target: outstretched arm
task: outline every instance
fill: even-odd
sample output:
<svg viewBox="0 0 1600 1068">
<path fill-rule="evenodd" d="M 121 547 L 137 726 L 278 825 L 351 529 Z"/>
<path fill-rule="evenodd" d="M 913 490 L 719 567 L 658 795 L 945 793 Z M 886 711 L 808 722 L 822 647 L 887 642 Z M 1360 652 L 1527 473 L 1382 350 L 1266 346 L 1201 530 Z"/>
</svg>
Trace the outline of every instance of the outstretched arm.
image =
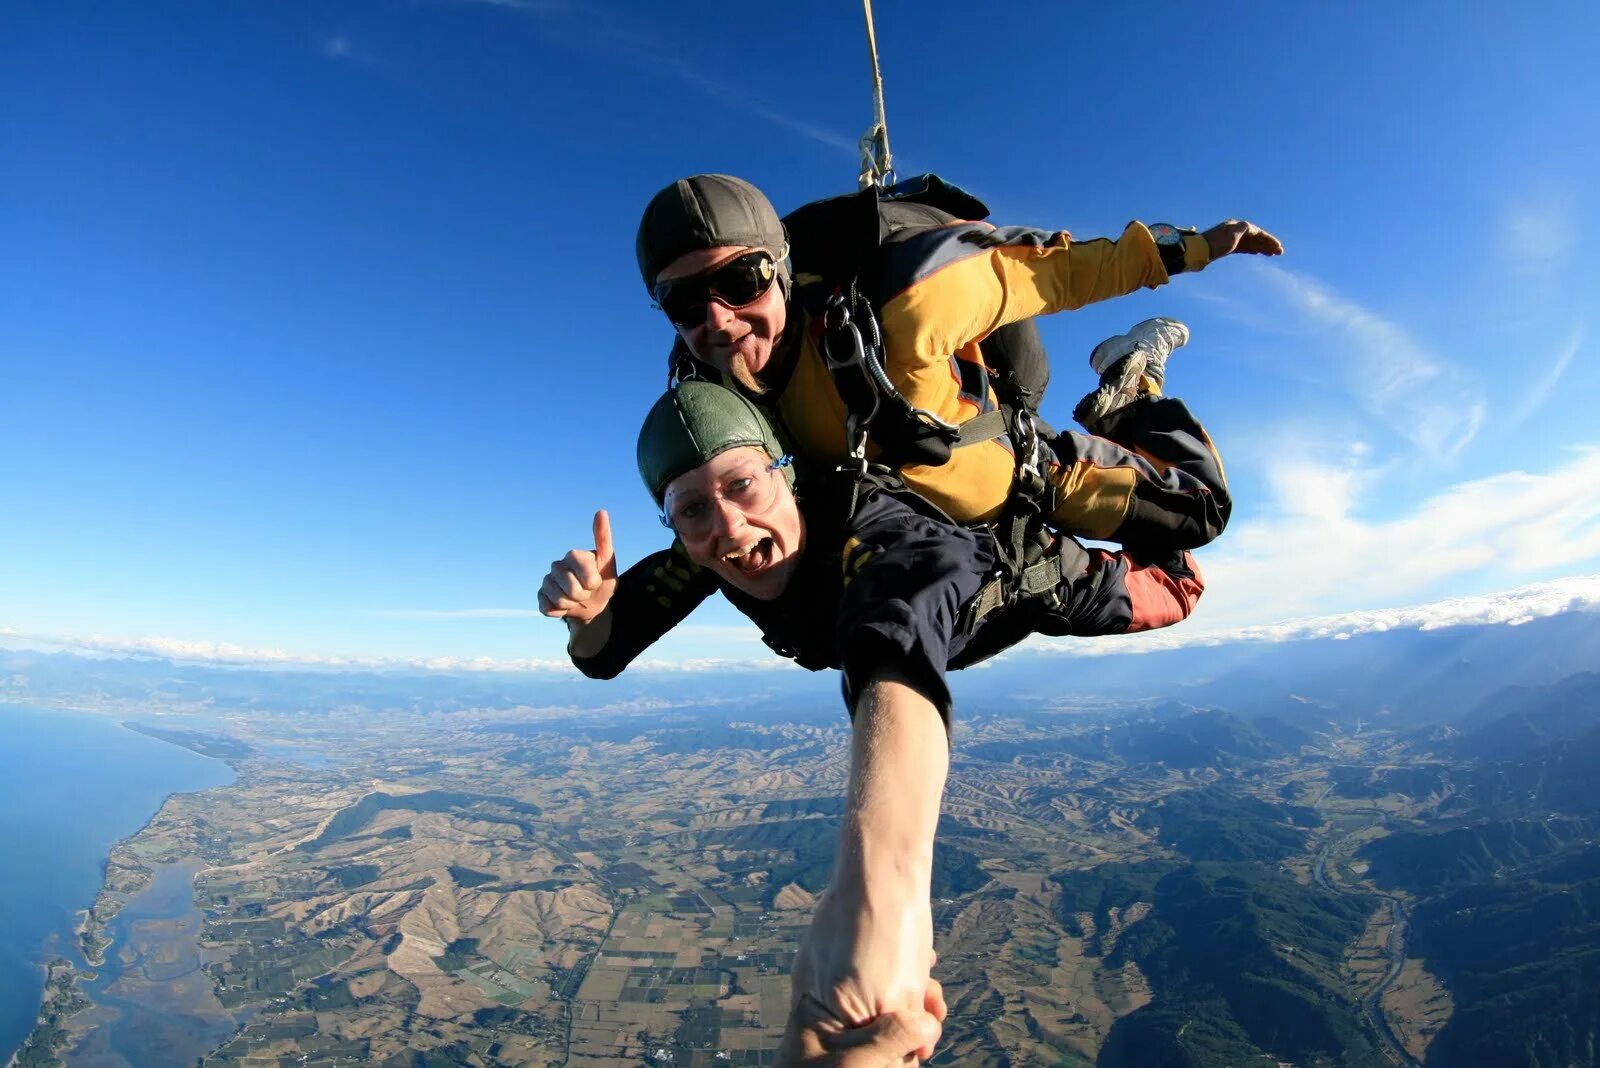
<svg viewBox="0 0 1600 1068">
<path fill-rule="evenodd" d="M 831 885 L 820 899 L 793 972 L 795 999 L 809 995 L 849 1026 L 860 1026 L 888 1012 L 929 1011 L 932 947 L 931 885 L 934 839 L 949 761 L 946 732 L 938 709 L 915 685 L 889 674 L 865 686 L 855 709 L 850 778 Z M 931 1057 L 931 1044 L 918 1055 Z"/>
<path fill-rule="evenodd" d="M 1145 225 L 1132 221 L 1117 239 L 1073 240 L 1069 234 L 1022 227 L 994 228 L 982 223 L 965 223 L 928 231 L 889 247 L 874 286 L 888 348 L 887 368 L 902 392 L 947 383 L 953 400 L 955 389 L 947 364 L 951 354 L 988 336 L 1001 326 L 1028 318 L 1072 309 L 1166 283 L 1171 277 L 1154 236 Z M 1194 271 L 1231 254 L 1278 255 L 1284 250 L 1277 238 L 1249 222 L 1229 220 L 1186 238 L 1174 269 Z M 945 409 L 912 401 L 944 416 Z"/>
<path fill-rule="evenodd" d="M 911 494 L 881 493 L 869 496 L 858 506 L 841 564 L 844 589 L 838 605 L 838 654 L 853 722 L 851 767 L 832 883 L 819 900 L 813 922 L 797 957 L 793 977 L 795 997 L 808 993 L 847 1025 L 861 1025 L 885 1012 L 921 1009 L 942 1017 L 942 1003 L 929 978 L 933 960 L 931 890 L 935 835 L 949 762 L 947 723 L 951 699 L 943 677 L 964 604 L 976 593 L 994 564 L 990 541 L 956 525 Z"/>
</svg>

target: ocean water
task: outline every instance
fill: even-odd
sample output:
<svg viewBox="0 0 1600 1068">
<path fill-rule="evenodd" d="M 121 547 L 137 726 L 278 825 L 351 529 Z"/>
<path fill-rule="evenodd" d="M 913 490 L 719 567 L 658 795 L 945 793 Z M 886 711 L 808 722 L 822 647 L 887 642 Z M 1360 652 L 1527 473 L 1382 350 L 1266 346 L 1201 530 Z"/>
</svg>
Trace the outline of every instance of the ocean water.
<svg viewBox="0 0 1600 1068">
<path fill-rule="evenodd" d="M 37 964 L 47 955 L 71 955 L 77 911 L 89 905 L 102 882 L 101 866 L 112 845 L 143 827 L 169 793 L 194 791 L 232 782 L 233 773 L 224 763 L 128 730 L 111 717 L 0 704 L 0 918 L 0 1065 L 6 1061 L 31 1030 L 41 994 L 42 976 Z"/>
</svg>

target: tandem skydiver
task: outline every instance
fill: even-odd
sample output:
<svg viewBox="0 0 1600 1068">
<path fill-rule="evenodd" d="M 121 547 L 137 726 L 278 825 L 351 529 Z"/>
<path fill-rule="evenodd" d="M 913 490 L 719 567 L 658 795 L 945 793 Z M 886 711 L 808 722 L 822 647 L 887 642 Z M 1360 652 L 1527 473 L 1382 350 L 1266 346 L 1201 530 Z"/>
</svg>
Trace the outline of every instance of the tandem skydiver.
<svg viewBox="0 0 1600 1068">
<path fill-rule="evenodd" d="M 607 518 L 596 514 L 595 551 L 576 550 L 553 566 L 539 597 L 545 613 L 568 619 L 573 658 L 587 674 L 612 676 L 718 587 L 759 625 L 771 646 L 809 667 L 842 666 L 855 729 L 850 789 L 834 882 L 821 900 L 792 975 L 799 1006 L 808 995 L 847 1025 L 863 1025 L 888 1013 L 944 1012 L 931 977 L 931 846 L 948 762 L 947 735 L 930 730 L 929 710 L 950 714 L 943 670 L 975 662 L 1033 632 L 1099 634 L 1168 625 L 1188 615 L 1202 586 L 1185 549 L 1211 541 L 1227 521 L 1228 499 L 1221 466 L 1205 434 L 1180 402 L 1160 399 L 1164 358 L 1188 338 L 1180 323 L 1152 319 L 1098 347 L 1091 360 L 1102 381 L 1074 413 L 1097 437 L 1069 434 L 1051 441 L 1047 524 L 1060 532 L 1121 541 L 1131 552 L 1107 553 L 1062 537 L 996 594 L 995 539 L 961 524 L 995 520 L 1010 502 L 1021 466 L 1008 441 L 992 434 L 955 449 L 943 465 L 896 464 L 928 502 L 881 476 L 856 483 L 846 508 L 828 491 L 809 498 L 803 518 L 775 438 L 748 402 L 739 408 L 764 427 L 760 435 L 716 436 L 739 395 L 690 381 L 657 405 L 651 420 L 691 426 L 701 396 L 712 419 L 688 440 L 719 445 L 662 481 L 647 470 L 649 423 L 641 437 L 641 469 L 680 538 L 618 579 Z M 1131 224 L 1117 242 L 1072 243 L 1067 235 L 956 222 L 915 234 L 875 266 L 870 293 L 882 318 L 887 376 L 909 404 L 956 425 L 996 410 L 981 344 L 1009 323 L 1152 286 L 1235 251 L 1278 254 L 1277 239 L 1247 223 L 1228 221 L 1202 234 Z M 704 175 L 674 183 L 650 202 L 636 246 L 643 279 L 692 356 L 771 410 L 797 445 L 805 472 L 824 473 L 848 454 L 846 406 L 820 355 L 816 320 L 793 298 L 784 228 L 764 196 L 736 178 Z"/>
<path fill-rule="evenodd" d="M 849 511 L 841 507 L 840 476 L 823 468 L 802 469 L 798 500 L 795 466 L 762 412 L 741 393 L 707 381 L 688 379 L 657 400 L 640 432 L 637 454 L 641 475 L 677 540 L 618 576 L 607 513 L 595 515 L 595 550 L 575 550 L 554 563 L 539 592 L 540 610 L 568 622 L 572 661 L 590 677 L 612 677 L 717 590 L 756 623 L 770 646 L 811 669 L 840 668 L 853 729 L 851 774 L 833 882 L 821 898 L 793 972 L 795 997 L 810 996 L 850 1027 L 862 1025 L 889 1011 L 942 1013 L 942 1004 L 930 1004 L 932 849 L 948 762 L 949 693 L 944 673 L 980 661 L 1033 633 L 1099 635 L 1166 626 L 1187 616 L 1204 588 L 1191 555 L 1182 549 L 1146 555 L 1085 548 L 1071 538 L 1057 537 L 1036 567 L 1053 581 L 995 595 L 997 540 L 984 527 L 961 525 L 889 474 L 875 475 Z M 1194 470 L 1216 470 L 1213 491 L 1226 493 L 1204 434 L 1176 398 L 1129 394 L 1105 417 L 1128 434 L 1124 441 Z M 1158 372 L 1182 326 L 1163 319 L 1161 329 L 1138 332 L 1134 355 Z"/>
<path fill-rule="evenodd" d="M 886 374 L 910 406 L 957 427 L 996 409 L 981 344 L 1006 325 L 1152 287 L 1235 252 L 1277 256 L 1283 249 L 1276 237 L 1247 222 L 1229 220 L 1201 233 L 1132 222 L 1117 240 L 1073 241 L 1067 233 L 957 221 L 911 231 L 876 253 L 860 277 L 881 321 Z M 757 400 L 783 430 L 801 464 L 836 465 L 848 459 L 847 407 L 823 359 L 818 310 L 802 300 L 787 261 L 789 233 L 766 197 L 751 184 L 729 175 L 702 174 L 679 180 L 656 194 L 641 217 L 635 250 L 643 282 L 694 358 Z M 1062 533 L 1132 545 L 1195 548 L 1215 538 L 1227 521 L 1225 505 L 1185 470 L 1162 467 L 1110 442 L 1103 422 L 1120 395 L 1146 388 L 1131 344 L 1095 351 L 1094 368 L 1103 381 L 1073 413 L 1091 435 L 1066 432 L 1051 441 L 1044 461 L 1050 527 Z M 1018 462 L 1009 436 L 997 436 L 958 445 L 940 465 L 897 464 L 906 482 L 958 522 L 986 522 L 997 518 L 1015 489 Z"/>
</svg>

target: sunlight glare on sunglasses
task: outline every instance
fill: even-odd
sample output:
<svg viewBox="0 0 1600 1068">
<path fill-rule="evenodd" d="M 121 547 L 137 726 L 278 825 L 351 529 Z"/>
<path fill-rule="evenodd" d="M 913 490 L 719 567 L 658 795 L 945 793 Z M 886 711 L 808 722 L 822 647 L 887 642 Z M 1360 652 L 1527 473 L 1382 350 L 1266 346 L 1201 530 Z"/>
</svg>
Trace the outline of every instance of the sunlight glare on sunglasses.
<svg viewBox="0 0 1600 1068">
<path fill-rule="evenodd" d="M 753 250 L 703 274 L 657 283 L 653 294 L 657 305 L 675 325 L 688 327 L 703 322 L 708 302 L 714 298 L 731 308 L 743 308 L 764 296 L 777 276 L 777 267 L 772 254 L 764 250 Z"/>
</svg>

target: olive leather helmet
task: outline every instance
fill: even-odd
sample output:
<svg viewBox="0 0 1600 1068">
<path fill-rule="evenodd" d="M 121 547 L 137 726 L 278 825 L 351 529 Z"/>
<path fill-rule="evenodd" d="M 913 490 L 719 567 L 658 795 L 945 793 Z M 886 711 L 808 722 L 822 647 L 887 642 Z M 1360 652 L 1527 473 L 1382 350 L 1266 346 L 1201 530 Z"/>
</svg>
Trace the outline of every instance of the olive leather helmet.
<svg viewBox="0 0 1600 1068">
<path fill-rule="evenodd" d="M 769 422 L 746 397 L 722 385 L 692 378 L 676 385 L 654 403 L 640 430 L 636 451 L 639 472 L 656 505 L 661 506 L 667 484 L 725 451 L 742 446 L 762 447 L 774 461 L 784 457 L 785 451 Z M 793 467 L 785 464 L 781 469 L 792 489 L 794 482 Z"/>
</svg>

